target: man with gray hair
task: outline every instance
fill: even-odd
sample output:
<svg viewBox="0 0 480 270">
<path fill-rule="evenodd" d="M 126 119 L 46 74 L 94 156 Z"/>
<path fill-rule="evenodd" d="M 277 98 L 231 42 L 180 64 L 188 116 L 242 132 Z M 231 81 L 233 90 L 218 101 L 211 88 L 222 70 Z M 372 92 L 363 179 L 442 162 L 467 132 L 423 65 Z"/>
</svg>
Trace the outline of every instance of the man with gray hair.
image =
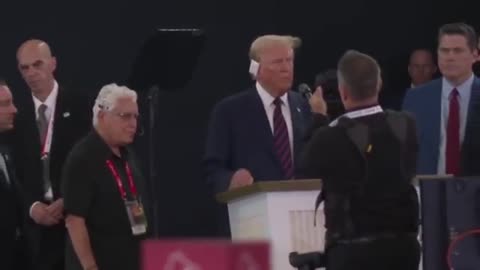
<svg viewBox="0 0 480 270">
<path fill-rule="evenodd" d="M 148 215 L 145 210 L 147 203 L 145 183 L 136 159 L 132 150 L 129 146 L 134 140 L 137 129 L 138 109 L 136 92 L 125 87 L 114 84 L 110 84 L 103 87 L 98 95 L 93 108 L 93 130 L 74 147 L 67 159 L 62 178 L 63 185 L 62 189 L 68 234 L 66 253 L 66 270 L 83 270 L 135 270 L 140 269 L 139 258 L 140 251 L 139 246 L 141 240 L 146 238 L 149 230 L 147 223 Z"/>
<path fill-rule="evenodd" d="M 385 112 L 378 104 L 378 96 L 381 85 L 380 68 L 378 64 L 371 56 L 355 51 L 347 51 L 338 63 L 339 94 L 347 113 L 325 126 L 317 129 L 306 146 L 302 158 L 302 167 L 307 177 L 323 179 L 322 191 L 317 200 L 316 207 L 324 200 L 325 217 L 327 270 L 367 269 L 411 270 L 418 269 L 419 259 L 419 244 L 417 240 L 418 222 L 418 200 L 416 191 L 411 183 L 415 174 L 417 147 L 415 123 L 412 117 L 404 113 L 389 111 Z"/>
</svg>

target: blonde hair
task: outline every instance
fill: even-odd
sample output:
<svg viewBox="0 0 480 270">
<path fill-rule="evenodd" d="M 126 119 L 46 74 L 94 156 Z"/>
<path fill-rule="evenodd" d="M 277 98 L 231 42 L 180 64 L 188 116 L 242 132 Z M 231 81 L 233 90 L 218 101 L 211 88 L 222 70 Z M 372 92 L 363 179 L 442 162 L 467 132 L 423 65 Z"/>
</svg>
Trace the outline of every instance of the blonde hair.
<svg viewBox="0 0 480 270">
<path fill-rule="evenodd" d="M 250 59 L 259 62 L 261 53 L 265 50 L 273 46 L 284 45 L 289 47 L 295 49 L 301 46 L 301 39 L 297 37 L 285 35 L 264 35 L 255 39 L 252 43 L 249 51 L 249 55 Z"/>
</svg>

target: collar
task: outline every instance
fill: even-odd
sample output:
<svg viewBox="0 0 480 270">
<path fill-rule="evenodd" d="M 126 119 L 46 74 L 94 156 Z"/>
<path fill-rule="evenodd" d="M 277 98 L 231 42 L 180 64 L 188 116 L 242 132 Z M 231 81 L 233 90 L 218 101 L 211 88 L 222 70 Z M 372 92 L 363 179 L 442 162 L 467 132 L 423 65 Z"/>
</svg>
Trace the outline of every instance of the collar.
<svg viewBox="0 0 480 270">
<path fill-rule="evenodd" d="M 259 95 L 265 107 L 271 106 L 273 103 L 275 99 L 268 91 L 264 89 L 258 81 L 256 84 L 256 88 Z M 284 105 L 288 106 L 288 92 L 283 95 L 280 98 L 282 101 Z"/>
<path fill-rule="evenodd" d="M 367 106 L 357 107 L 351 110 L 340 116 L 330 123 L 329 126 L 332 127 L 336 126 L 341 118 L 348 118 L 353 119 L 362 117 L 375 114 L 382 113 L 383 113 L 383 110 L 380 105 L 369 105 Z"/>
<path fill-rule="evenodd" d="M 459 93 L 460 98 L 464 98 L 470 95 L 470 93 L 473 83 L 474 79 L 474 75 L 472 72 L 472 75 L 466 80 L 462 83 L 460 85 L 456 86 L 445 78 L 444 76 L 442 79 L 442 97 L 448 99 L 453 89 L 456 88 Z"/>
<path fill-rule="evenodd" d="M 346 113 L 357 111 L 370 108 L 380 105 L 377 103 L 373 103 L 373 104 L 358 106 L 355 107 L 348 110 L 346 110 Z"/>
<path fill-rule="evenodd" d="M 43 102 L 38 99 L 32 94 L 33 99 L 35 107 L 35 111 L 37 111 L 40 105 L 44 104 L 50 109 L 55 107 L 56 101 L 58 94 L 58 89 L 59 87 L 57 81 L 54 81 L 54 86 L 52 90 L 46 100 Z"/>
<path fill-rule="evenodd" d="M 108 145 L 105 141 L 100 135 L 94 127 L 88 136 L 91 147 L 92 153 L 92 157 L 98 158 L 98 160 L 103 161 L 103 162 L 109 159 L 111 159 L 115 157 L 119 158 L 112 151 Z M 128 152 L 127 147 L 121 147 L 120 150 L 121 154 L 121 158 L 119 159 L 126 160 L 128 159 Z"/>
</svg>

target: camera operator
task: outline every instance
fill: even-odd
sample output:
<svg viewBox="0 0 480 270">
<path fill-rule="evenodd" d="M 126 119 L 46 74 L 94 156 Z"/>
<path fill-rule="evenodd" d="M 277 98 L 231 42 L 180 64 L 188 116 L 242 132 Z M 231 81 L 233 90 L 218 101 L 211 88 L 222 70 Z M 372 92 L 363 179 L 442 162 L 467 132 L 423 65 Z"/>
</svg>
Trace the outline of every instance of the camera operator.
<svg viewBox="0 0 480 270">
<path fill-rule="evenodd" d="M 316 118 L 324 124 L 315 130 L 304 150 L 301 165 L 305 177 L 323 179 L 323 187 L 316 204 L 325 203 L 324 207 L 326 224 L 326 252 L 327 270 L 381 269 L 396 270 L 418 270 L 420 251 L 417 239 L 418 223 L 418 198 L 411 181 L 415 173 L 417 146 L 415 123 L 411 117 L 404 113 L 389 111 L 384 112 L 378 104 L 378 95 L 381 84 L 380 67 L 372 57 L 355 51 L 348 51 L 340 60 L 338 64 L 339 94 L 346 111 L 344 115 L 325 126 L 326 119 Z M 309 101 L 313 103 L 324 103 L 320 87 Z"/>
</svg>

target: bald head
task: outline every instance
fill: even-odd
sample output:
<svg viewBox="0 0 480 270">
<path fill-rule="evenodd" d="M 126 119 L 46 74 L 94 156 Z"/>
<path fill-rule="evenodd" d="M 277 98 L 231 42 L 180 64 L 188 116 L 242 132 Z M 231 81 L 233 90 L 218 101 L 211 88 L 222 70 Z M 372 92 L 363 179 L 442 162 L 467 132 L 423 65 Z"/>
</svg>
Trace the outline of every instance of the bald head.
<svg viewBox="0 0 480 270">
<path fill-rule="evenodd" d="M 56 68 L 56 60 L 52 55 L 49 45 L 45 42 L 41 40 L 37 40 L 29 40 L 23 43 L 19 48 L 17 52 L 17 60 L 20 73 L 34 95 L 41 99 L 45 96 L 45 99 L 54 87 L 54 72 Z"/>
<path fill-rule="evenodd" d="M 32 40 L 28 40 L 23 43 L 19 48 L 17 52 L 17 60 L 20 55 L 34 53 L 40 55 L 44 57 L 52 57 L 51 51 L 49 45 L 45 42 L 41 40 L 38 40 L 34 39 Z"/>
<path fill-rule="evenodd" d="M 410 58 L 408 69 L 411 80 L 413 85 L 417 86 L 425 83 L 432 80 L 433 76 L 436 71 L 436 67 L 434 61 L 433 54 L 429 50 L 423 49 L 418 49 L 413 51 Z"/>
</svg>

